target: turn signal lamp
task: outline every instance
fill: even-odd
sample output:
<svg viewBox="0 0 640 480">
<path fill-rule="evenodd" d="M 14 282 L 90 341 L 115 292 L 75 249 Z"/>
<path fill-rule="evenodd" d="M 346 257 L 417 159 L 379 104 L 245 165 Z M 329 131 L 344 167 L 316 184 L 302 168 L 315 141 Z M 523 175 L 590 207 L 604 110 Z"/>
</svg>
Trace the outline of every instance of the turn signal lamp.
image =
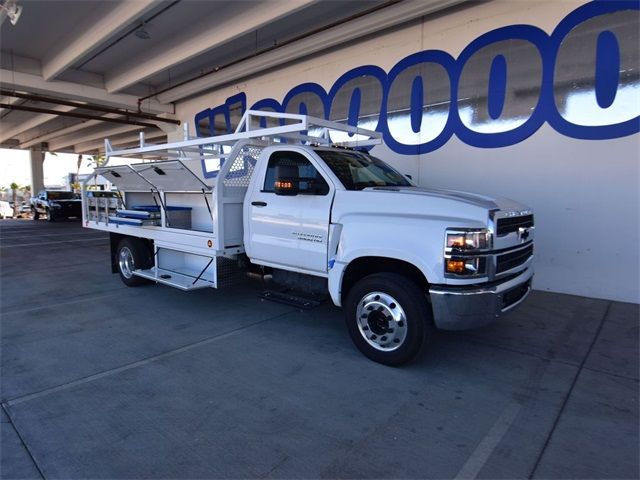
<svg viewBox="0 0 640 480">
<path fill-rule="evenodd" d="M 293 189 L 293 182 L 287 181 L 276 181 L 275 183 L 275 187 L 279 189 L 281 189 L 288 190 Z"/>
<path fill-rule="evenodd" d="M 469 258 L 449 258 L 445 259 L 445 272 L 449 274 L 461 275 L 471 277 L 481 276 L 486 274 L 486 259 L 479 257 L 471 257 Z"/>
<path fill-rule="evenodd" d="M 446 259 L 446 272 L 450 273 L 459 274 L 465 274 L 465 261 L 456 259 Z"/>
</svg>

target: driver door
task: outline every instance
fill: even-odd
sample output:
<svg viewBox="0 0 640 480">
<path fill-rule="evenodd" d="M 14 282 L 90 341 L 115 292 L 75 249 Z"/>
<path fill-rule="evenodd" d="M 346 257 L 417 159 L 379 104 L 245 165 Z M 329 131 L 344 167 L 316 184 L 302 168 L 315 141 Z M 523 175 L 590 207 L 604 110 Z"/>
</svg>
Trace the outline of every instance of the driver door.
<svg viewBox="0 0 640 480">
<path fill-rule="evenodd" d="M 250 199 L 249 250 L 251 259 L 257 263 L 303 270 L 312 273 L 326 273 L 330 212 L 334 191 L 331 185 L 314 164 L 312 160 L 299 151 L 278 151 L 271 155 L 259 189 L 254 189 Z M 297 173 L 299 187 L 295 195 L 282 195 L 276 193 L 276 172 L 285 170 Z"/>
</svg>

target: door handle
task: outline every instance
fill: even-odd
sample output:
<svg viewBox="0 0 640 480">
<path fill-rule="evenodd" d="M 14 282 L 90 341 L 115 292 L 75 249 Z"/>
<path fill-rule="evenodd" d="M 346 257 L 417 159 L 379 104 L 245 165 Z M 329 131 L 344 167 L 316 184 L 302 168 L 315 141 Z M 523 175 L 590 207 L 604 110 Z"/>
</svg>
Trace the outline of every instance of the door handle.
<svg viewBox="0 0 640 480">
<path fill-rule="evenodd" d="M 251 205 L 259 207 L 263 207 L 267 206 L 267 203 L 263 201 L 255 201 L 251 202 Z"/>
</svg>

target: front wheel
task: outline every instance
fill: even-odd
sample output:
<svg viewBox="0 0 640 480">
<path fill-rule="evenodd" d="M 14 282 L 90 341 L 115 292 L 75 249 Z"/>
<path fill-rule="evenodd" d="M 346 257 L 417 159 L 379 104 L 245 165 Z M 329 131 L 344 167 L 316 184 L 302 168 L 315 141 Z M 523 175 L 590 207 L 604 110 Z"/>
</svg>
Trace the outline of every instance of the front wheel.
<svg viewBox="0 0 640 480">
<path fill-rule="evenodd" d="M 150 268 L 152 262 L 150 253 L 143 242 L 136 238 L 124 238 L 119 243 L 116 254 L 116 261 L 121 280 L 128 286 L 137 286 L 149 283 L 148 279 L 134 275 L 134 270 L 139 269 L 145 269 Z"/>
<path fill-rule="evenodd" d="M 39 212 L 34 208 L 33 207 L 31 211 L 32 215 L 32 220 L 38 220 L 39 218 Z"/>
<path fill-rule="evenodd" d="M 53 222 L 54 220 L 54 216 L 52 211 L 50 210 L 52 209 L 47 208 L 46 211 L 46 218 L 48 222 Z"/>
<path fill-rule="evenodd" d="M 345 305 L 346 322 L 349 333 L 356 346 L 365 356 L 379 363 L 392 366 L 399 366 L 414 359 L 430 336 L 433 324 L 432 313 L 424 294 L 416 284 L 405 276 L 393 273 L 380 273 L 367 276 L 356 283 L 348 293 Z"/>
</svg>

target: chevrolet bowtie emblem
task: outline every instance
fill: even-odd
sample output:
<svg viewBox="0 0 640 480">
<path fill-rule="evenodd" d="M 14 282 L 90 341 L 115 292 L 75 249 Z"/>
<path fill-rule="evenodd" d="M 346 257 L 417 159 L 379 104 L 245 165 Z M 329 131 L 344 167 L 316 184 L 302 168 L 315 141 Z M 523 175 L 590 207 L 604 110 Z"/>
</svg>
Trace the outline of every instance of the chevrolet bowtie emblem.
<svg viewBox="0 0 640 480">
<path fill-rule="evenodd" d="M 518 235 L 521 241 L 524 242 L 529 238 L 529 228 L 519 227 L 518 231 Z"/>
</svg>

